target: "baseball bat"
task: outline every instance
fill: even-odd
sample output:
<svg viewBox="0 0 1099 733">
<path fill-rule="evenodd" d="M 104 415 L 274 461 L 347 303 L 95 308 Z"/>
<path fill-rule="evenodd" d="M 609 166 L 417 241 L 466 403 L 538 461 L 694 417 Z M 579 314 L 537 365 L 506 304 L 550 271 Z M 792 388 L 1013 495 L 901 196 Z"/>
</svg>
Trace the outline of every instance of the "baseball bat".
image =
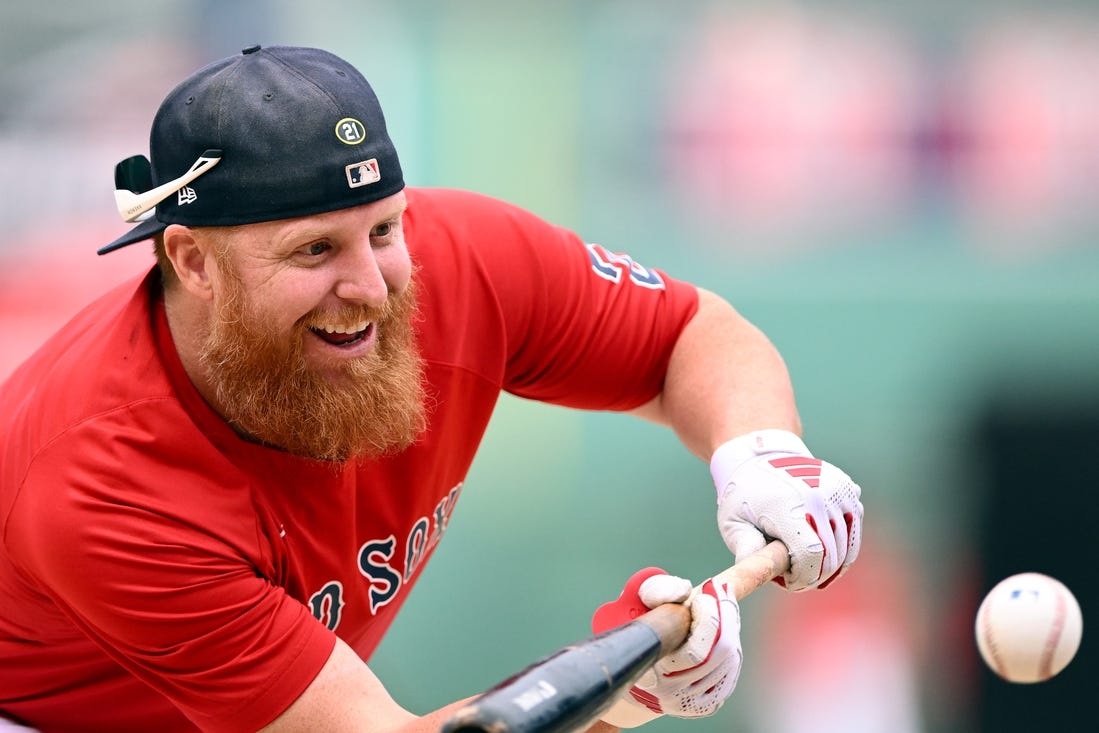
<svg viewBox="0 0 1099 733">
<path fill-rule="evenodd" d="M 625 623 L 561 649 L 501 682 L 455 712 L 441 728 L 441 733 L 569 733 L 590 726 L 611 704 L 618 693 L 632 684 L 652 663 L 680 646 L 689 634 L 691 615 L 685 604 L 665 604 L 650 610 L 626 598 L 633 585 L 634 592 L 647 570 L 635 575 L 619 600 L 605 605 L 596 612 L 596 617 L 622 619 Z M 785 546 L 776 540 L 712 578 L 717 582 L 726 583 L 735 597 L 740 600 L 789 568 L 789 558 Z"/>
</svg>

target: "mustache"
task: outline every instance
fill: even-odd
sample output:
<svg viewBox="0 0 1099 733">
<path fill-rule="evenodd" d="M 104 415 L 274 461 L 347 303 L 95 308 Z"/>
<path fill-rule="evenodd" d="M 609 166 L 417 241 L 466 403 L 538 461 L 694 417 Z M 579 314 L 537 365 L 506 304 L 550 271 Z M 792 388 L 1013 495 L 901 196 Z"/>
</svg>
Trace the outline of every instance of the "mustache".
<svg viewBox="0 0 1099 733">
<path fill-rule="evenodd" d="M 302 330 L 318 325 L 333 324 L 354 324 L 366 321 L 381 323 L 391 320 L 395 315 L 401 293 L 390 295 L 382 306 L 353 305 L 347 304 L 339 307 L 314 309 L 298 320 L 296 324 L 297 329 Z"/>
</svg>

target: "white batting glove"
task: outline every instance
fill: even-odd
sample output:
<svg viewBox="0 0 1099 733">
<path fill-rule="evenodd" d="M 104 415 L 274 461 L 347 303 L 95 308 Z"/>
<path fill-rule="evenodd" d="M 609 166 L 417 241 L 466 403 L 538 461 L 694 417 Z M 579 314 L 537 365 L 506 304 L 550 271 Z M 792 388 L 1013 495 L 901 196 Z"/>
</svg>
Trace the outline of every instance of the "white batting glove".
<svg viewBox="0 0 1099 733">
<path fill-rule="evenodd" d="M 728 441 L 715 451 L 710 464 L 718 496 L 718 524 L 726 545 L 739 558 L 761 549 L 769 539 L 780 539 L 789 550 L 791 568 L 778 580 L 787 590 L 796 591 L 825 587 L 844 573 L 857 558 L 861 544 L 863 511 L 860 487 L 845 473 L 833 465 L 813 457 L 799 437 L 785 430 L 760 430 Z"/>
<path fill-rule="evenodd" d="M 715 713 L 735 689 L 742 663 L 739 605 L 729 589 L 723 584 L 707 580 L 696 595 L 687 602 L 693 588 L 689 580 L 665 574 L 650 577 L 641 584 L 639 594 L 643 604 L 652 609 L 664 603 L 688 602 L 692 618 L 688 637 L 680 647 L 660 659 L 600 717 L 603 721 L 620 728 L 633 728 L 665 714 L 682 718 L 706 717 Z"/>
</svg>

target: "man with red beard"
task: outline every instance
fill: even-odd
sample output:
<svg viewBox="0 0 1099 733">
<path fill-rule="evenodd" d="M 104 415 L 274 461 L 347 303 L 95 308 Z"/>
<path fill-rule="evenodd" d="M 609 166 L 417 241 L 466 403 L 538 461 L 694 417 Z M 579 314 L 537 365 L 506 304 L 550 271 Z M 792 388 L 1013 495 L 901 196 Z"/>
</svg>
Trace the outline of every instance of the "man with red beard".
<svg viewBox="0 0 1099 733">
<path fill-rule="evenodd" d="M 855 562 L 862 539 L 860 488 L 805 447 L 785 365 L 769 341 L 721 298 L 603 248 L 501 201 L 457 190 L 407 188 L 376 97 L 360 73 L 341 59 L 317 49 L 255 46 L 201 69 L 169 93 L 153 121 L 149 159 L 135 155 L 116 168 L 116 201 L 122 218 L 139 224 L 99 254 L 152 238 L 157 267 L 90 304 L 0 386 L 0 724 L 46 731 L 435 731 L 455 705 L 418 717 L 398 706 L 365 664 L 442 536 L 500 391 L 575 408 L 628 411 L 670 426 L 689 449 L 709 462 L 718 494 L 718 528 L 734 555 L 750 554 L 772 536 L 786 543 L 792 564 L 780 581 L 791 592 L 825 587 Z M 739 608 L 721 582 L 688 599 L 689 581 L 659 574 L 640 588 L 643 603 L 686 602 L 693 616 L 691 636 L 618 699 L 593 728 L 632 727 L 665 714 L 688 718 L 713 714 L 734 690 L 741 665 Z"/>
</svg>

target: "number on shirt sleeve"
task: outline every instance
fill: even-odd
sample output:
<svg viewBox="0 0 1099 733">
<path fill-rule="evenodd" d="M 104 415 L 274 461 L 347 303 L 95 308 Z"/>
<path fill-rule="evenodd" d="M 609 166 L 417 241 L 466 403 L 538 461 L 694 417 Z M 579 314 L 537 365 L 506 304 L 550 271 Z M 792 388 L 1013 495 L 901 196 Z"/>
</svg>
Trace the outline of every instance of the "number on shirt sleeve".
<svg viewBox="0 0 1099 733">
<path fill-rule="evenodd" d="M 661 290 L 665 289 L 665 283 L 658 273 L 637 263 L 628 255 L 621 253 L 611 253 L 602 246 L 597 244 L 587 243 L 586 246 L 595 274 L 614 283 L 620 282 L 624 273 L 628 274 L 629 278 L 633 283 L 642 287 Z"/>
</svg>

